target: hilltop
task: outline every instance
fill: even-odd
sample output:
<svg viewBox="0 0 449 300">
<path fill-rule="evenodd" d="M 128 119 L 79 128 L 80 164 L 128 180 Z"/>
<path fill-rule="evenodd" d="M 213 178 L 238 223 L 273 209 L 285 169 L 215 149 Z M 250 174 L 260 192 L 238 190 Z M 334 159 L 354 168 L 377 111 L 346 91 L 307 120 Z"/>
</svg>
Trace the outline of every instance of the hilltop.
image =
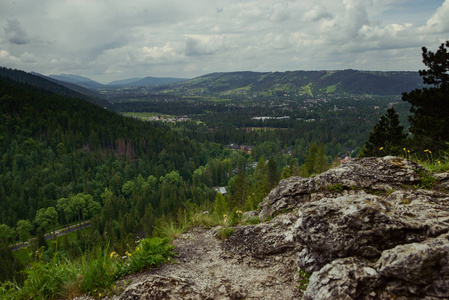
<svg viewBox="0 0 449 300">
<path fill-rule="evenodd" d="M 38 73 L 28 73 L 24 71 L 0 67 L 0 78 L 12 82 L 21 83 L 29 86 L 27 88 L 31 87 L 38 91 L 57 94 L 68 97 L 76 97 L 87 101 L 107 109 L 115 110 L 112 104 L 104 99 L 100 94 L 78 85 L 61 81 L 44 76 Z"/>
<path fill-rule="evenodd" d="M 211 95 L 227 97 L 261 97 L 300 96 L 304 95 L 315 96 L 319 94 L 362 94 L 385 95 L 399 95 L 403 92 L 410 91 L 421 86 L 422 81 L 417 72 L 382 72 L 347 70 L 339 71 L 299 71 L 277 72 L 244 72 L 212 73 L 189 80 L 165 86 L 152 87 L 146 91 L 150 93 L 161 93 L 168 94 L 198 96 Z"/>
<path fill-rule="evenodd" d="M 93 90 L 102 88 L 115 87 L 131 87 L 152 86 L 157 85 L 168 84 L 188 80 L 182 78 L 160 77 L 153 77 L 149 76 L 144 78 L 132 78 L 120 80 L 113 81 L 109 83 L 105 84 L 100 83 L 91 79 L 87 77 L 77 75 L 69 74 L 62 74 L 58 75 L 50 75 L 47 77 L 63 82 L 75 84 L 85 88 L 91 89 Z"/>
</svg>

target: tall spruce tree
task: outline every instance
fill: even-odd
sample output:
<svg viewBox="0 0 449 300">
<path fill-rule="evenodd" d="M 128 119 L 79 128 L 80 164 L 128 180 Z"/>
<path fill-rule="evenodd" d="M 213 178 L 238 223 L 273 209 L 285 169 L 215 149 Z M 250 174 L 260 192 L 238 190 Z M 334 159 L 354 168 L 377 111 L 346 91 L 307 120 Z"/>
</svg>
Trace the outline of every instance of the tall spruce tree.
<svg viewBox="0 0 449 300">
<path fill-rule="evenodd" d="M 401 150 L 401 147 L 407 135 L 403 133 L 404 127 L 400 125 L 399 117 L 392 106 L 387 112 L 385 116 L 382 116 L 369 135 L 369 139 L 365 144 L 360 156 L 374 156 L 395 155 L 399 154 Z"/>
<path fill-rule="evenodd" d="M 436 52 L 428 51 L 426 47 L 422 48 L 423 63 L 429 68 L 418 72 L 423 78 L 424 84 L 432 86 L 421 89 L 416 89 L 408 93 L 403 93 L 402 99 L 412 105 L 410 111 L 414 114 L 408 118 L 411 124 L 410 131 L 413 135 L 414 146 L 418 149 L 431 149 L 435 151 L 444 149 L 448 147 L 447 143 L 449 140 L 449 54 L 447 50 L 449 47 L 449 41 L 442 43 Z"/>
</svg>

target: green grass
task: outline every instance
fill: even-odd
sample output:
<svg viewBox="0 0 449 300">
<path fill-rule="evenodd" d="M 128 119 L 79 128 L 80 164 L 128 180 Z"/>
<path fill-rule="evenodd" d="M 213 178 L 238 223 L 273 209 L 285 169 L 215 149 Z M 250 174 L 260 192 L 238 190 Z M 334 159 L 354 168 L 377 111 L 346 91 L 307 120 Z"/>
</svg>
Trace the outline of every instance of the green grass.
<svg viewBox="0 0 449 300">
<path fill-rule="evenodd" d="M 224 240 L 228 237 L 234 233 L 235 229 L 230 227 L 225 226 L 225 227 L 220 228 L 217 232 L 217 235 L 219 239 Z"/>
<path fill-rule="evenodd" d="M 339 84 L 340 83 L 333 85 L 327 87 L 326 89 L 326 93 L 332 93 L 336 92 L 337 88 Z"/>
<path fill-rule="evenodd" d="M 13 252 L 13 254 L 17 260 L 18 259 L 21 263 L 23 266 L 27 265 L 30 261 L 29 253 L 27 248 L 23 248 Z"/>
<path fill-rule="evenodd" d="M 116 281 L 127 274 L 152 267 L 156 267 L 166 262 L 170 262 L 175 255 L 174 248 L 166 239 L 151 238 L 141 240 L 135 250 L 122 256 L 114 252 L 109 253 L 108 247 L 85 254 L 79 259 L 71 261 L 59 255 L 55 255 L 48 261 L 43 260 L 44 249 L 40 249 L 36 255 L 36 260 L 24 272 L 26 278 L 23 285 L 19 286 L 10 282 L 0 283 L 0 299 L 40 299 L 73 298 L 82 294 L 88 294 L 99 298 L 104 295 L 111 294 Z"/>
<path fill-rule="evenodd" d="M 308 83 L 310 84 L 301 87 L 301 89 L 304 93 L 305 92 L 312 97 L 313 97 L 313 92 L 312 94 L 311 87 L 312 83 Z"/>
</svg>

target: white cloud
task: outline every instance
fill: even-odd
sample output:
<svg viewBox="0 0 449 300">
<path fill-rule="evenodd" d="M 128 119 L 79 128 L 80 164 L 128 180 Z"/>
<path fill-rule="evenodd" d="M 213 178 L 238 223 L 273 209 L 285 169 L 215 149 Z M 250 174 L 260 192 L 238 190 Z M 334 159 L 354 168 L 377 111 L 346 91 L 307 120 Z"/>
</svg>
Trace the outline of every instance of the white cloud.
<svg viewBox="0 0 449 300">
<path fill-rule="evenodd" d="M 448 33 L 449 29 L 449 1 L 446 0 L 442 5 L 435 13 L 427 22 L 426 27 L 426 31 L 429 33 Z"/>
<path fill-rule="evenodd" d="M 221 0 L 214 1 L 206 0 L 189 1 L 173 0 L 160 1 L 140 0 L 127 1 L 111 0 L 90 1 L 86 0 L 62 1 L 43 0 L 36 3 L 19 1 L 3 4 L 0 13 L 0 63 L 11 67 L 45 73 L 75 73 L 105 81 L 130 77 L 159 76 L 194 77 L 208 72 L 242 70 L 267 71 L 279 71 L 297 69 L 328 69 L 339 68 L 399 70 L 416 70 L 421 68 L 421 45 L 433 50 L 449 36 L 449 1 L 405 0 L 254 0 L 237 1 Z M 396 13 L 401 13 L 401 17 L 396 19 Z"/>
</svg>

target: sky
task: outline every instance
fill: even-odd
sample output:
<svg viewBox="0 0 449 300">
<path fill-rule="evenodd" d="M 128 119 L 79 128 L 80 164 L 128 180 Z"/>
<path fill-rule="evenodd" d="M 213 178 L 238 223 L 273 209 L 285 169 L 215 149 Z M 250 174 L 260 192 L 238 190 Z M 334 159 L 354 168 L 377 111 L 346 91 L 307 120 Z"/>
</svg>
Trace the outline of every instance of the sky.
<svg viewBox="0 0 449 300">
<path fill-rule="evenodd" d="M 259 72 L 305 70 L 337 70 L 348 69 L 382 71 L 415 71 L 426 68 L 422 63 L 421 47 L 425 46 L 432 51 L 436 51 L 441 43 L 449 39 L 449 0 L 232 0 L 38 0 L 0 0 L 0 66 L 45 74 L 77 74 L 104 83 L 115 80 L 147 76 L 191 78 L 214 72 L 249 71 Z"/>
</svg>

